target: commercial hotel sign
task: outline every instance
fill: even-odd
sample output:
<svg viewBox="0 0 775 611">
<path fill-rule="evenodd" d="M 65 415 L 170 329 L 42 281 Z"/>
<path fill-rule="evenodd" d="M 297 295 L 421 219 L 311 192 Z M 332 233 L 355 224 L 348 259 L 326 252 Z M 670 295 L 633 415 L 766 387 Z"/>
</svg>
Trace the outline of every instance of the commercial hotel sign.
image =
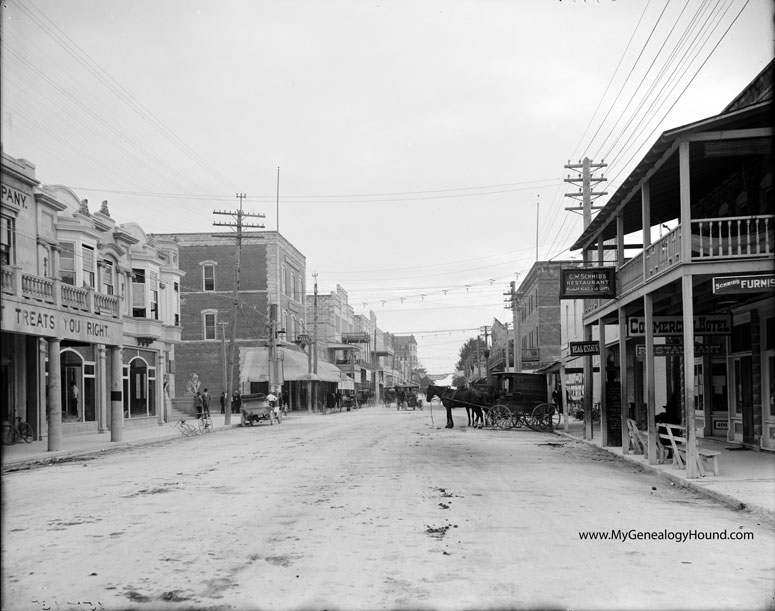
<svg viewBox="0 0 775 611">
<path fill-rule="evenodd" d="M 121 323 L 111 320 L 106 320 L 55 309 L 40 305 L 4 300 L 2 307 L 2 327 L 3 331 L 46 337 L 80 341 L 97 344 L 121 345 L 123 337 L 123 327 Z"/>
<path fill-rule="evenodd" d="M 693 322 L 693 331 L 694 335 L 706 336 L 731 334 L 731 315 L 705 315 L 703 316 L 695 316 Z M 683 318 L 679 316 L 671 317 L 656 316 L 652 318 L 653 327 L 652 332 L 654 336 L 683 336 Z M 627 322 L 627 337 L 636 337 L 645 336 L 646 332 L 645 317 L 628 317 Z"/>
</svg>

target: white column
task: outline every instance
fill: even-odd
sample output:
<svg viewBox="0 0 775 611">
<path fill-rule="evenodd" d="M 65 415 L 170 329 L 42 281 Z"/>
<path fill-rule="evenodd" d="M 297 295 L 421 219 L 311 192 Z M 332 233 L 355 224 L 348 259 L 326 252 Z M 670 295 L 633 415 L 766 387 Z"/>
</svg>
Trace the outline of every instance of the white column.
<svg viewBox="0 0 775 611">
<path fill-rule="evenodd" d="M 49 365 L 48 388 L 48 451 L 57 451 L 61 449 L 62 433 L 62 411 L 61 398 L 62 394 L 61 365 L 60 351 L 61 343 L 59 338 L 48 339 Z"/>
<path fill-rule="evenodd" d="M 111 397 L 111 420 L 110 424 L 111 434 L 111 442 L 118 442 L 122 440 L 123 434 L 123 410 L 122 347 L 118 346 L 111 346 Z"/>
<path fill-rule="evenodd" d="M 107 408 L 108 402 L 107 389 L 108 385 L 107 383 L 108 375 L 106 354 L 107 350 L 105 344 L 99 344 L 97 347 L 98 354 L 97 371 L 97 407 L 98 433 L 104 433 L 108 431 L 107 418 Z"/>
</svg>

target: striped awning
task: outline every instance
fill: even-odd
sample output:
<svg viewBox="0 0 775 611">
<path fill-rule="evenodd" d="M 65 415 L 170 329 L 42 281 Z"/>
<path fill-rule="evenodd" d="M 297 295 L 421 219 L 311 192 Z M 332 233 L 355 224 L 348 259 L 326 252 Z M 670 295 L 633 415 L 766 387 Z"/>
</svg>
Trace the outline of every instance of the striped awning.
<svg viewBox="0 0 775 611">
<path fill-rule="evenodd" d="M 253 347 L 249 348 L 240 348 L 240 384 L 246 384 L 252 382 L 269 382 L 269 360 L 267 347 Z M 304 352 L 292 350 L 282 347 L 277 347 L 279 373 L 281 381 L 301 381 L 310 379 L 308 356 Z M 327 382 L 340 382 L 340 369 L 333 364 L 319 360 L 317 366 L 317 379 Z"/>
</svg>

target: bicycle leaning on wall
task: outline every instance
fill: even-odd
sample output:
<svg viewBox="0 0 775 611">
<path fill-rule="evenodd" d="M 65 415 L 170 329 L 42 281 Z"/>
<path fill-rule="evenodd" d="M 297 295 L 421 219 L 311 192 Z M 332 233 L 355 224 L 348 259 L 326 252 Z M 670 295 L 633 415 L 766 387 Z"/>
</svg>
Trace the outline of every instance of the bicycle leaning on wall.
<svg viewBox="0 0 775 611">
<path fill-rule="evenodd" d="M 28 422 L 23 422 L 21 417 L 15 416 L 15 425 L 13 425 L 7 421 L 3 422 L 2 429 L 2 444 L 11 445 L 23 440 L 26 443 L 31 443 L 35 437 L 31 426 Z"/>
</svg>

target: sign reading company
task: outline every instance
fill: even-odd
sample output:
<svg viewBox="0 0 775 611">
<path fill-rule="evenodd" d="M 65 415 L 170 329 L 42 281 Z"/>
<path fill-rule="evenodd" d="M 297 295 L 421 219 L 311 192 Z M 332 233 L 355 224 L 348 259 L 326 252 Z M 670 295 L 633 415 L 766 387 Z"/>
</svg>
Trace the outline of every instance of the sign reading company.
<svg viewBox="0 0 775 611">
<path fill-rule="evenodd" d="M 560 285 L 560 299 L 593 298 L 616 298 L 615 281 L 615 267 L 604 267 L 582 268 L 561 268 Z"/>
<path fill-rule="evenodd" d="M 113 345 L 118 345 L 122 344 L 123 326 L 117 322 L 93 318 L 52 309 L 42 306 L 5 302 L 2 307 L 2 327 L 4 331 L 47 337 Z"/>
<path fill-rule="evenodd" d="M 12 204 L 19 208 L 27 209 L 27 201 L 29 196 L 21 191 L 3 183 L 0 186 L 0 191 L 2 203 L 7 204 Z"/>
<path fill-rule="evenodd" d="M 706 315 L 704 316 L 695 316 L 693 322 L 693 335 L 729 335 L 731 331 L 731 315 Z M 662 337 L 667 336 L 678 336 L 683 335 L 683 320 L 681 316 L 671 317 L 654 316 L 652 321 L 653 325 L 653 335 Z M 646 332 L 645 317 L 628 317 L 627 322 L 627 331 L 628 337 L 634 337 L 645 336 Z"/>
<path fill-rule="evenodd" d="M 756 293 L 770 291 L 775 291 L 775 274 L 767 274 L 765 275 L 733 276 L 717 277 L 713 277 L 713 293 L 717 295 L 732 294 Z"/>
<path fill-rule="evenodd" d="M 583 341 L 581 342 L 569 342 L 570 355 L 573 356 L 600 355 L 600 345 L 598 341 Z"/>
</svg>

